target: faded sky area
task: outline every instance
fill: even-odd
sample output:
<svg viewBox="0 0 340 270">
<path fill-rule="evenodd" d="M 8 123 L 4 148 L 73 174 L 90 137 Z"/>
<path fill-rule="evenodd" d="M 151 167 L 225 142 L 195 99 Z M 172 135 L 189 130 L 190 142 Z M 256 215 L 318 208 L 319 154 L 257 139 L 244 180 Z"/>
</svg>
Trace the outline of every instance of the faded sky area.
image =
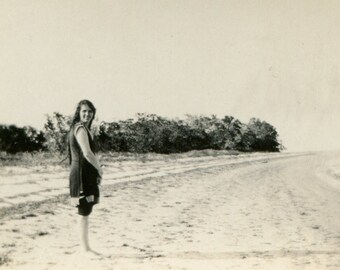
<svg viewBox="0 0 340 270">
<path fill-rule="evenodd" d="M 46 115 L 56 111 L 66 114 L 73 114 L 77 102 L 84 98 L 90 99 L 98 109 L 98 120 L 103 121 L 119 120 L 133 117 L 138 112 L 148 112 L 171 118 L 184 118 L 186 114 L 216 115 L 220 117 L 231 115 L 246 123 L 252 116 L 264 120 L 275 126 L 284 145 L 291 151 L 306 150 L 340 149 L 340 1 L 333 0 L 242 1 L 182 0 L 123 0 L 111 1 L 69 0 L 36 0 L 32 1 L 4 0 L 0 2 L 0 92 L 0 124 L 31 125 L 42 130 Z"/>
</svg>

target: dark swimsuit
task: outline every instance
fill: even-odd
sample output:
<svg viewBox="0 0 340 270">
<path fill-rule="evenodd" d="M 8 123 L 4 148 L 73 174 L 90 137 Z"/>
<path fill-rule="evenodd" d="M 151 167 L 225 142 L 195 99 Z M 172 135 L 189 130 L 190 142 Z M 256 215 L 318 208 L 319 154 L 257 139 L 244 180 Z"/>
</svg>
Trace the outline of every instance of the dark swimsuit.
<svg viewBox="0 0 340 270">
<path fill-rule="evenodd" d="M 75 131 L 81 127 L 83 127 L 87 132 L 90 147 L 93 153 L 95 153 L 95 146 L 92 138 L 87 128 L 81 123 L 77 123 L 70 130 L 68 139 L 69 139 L 70 158 L 71 168 L 69 178 L 70 189 L 70 193 L 71 197 L 80 197 L 79 201 L 79 205 L 77 206 L 79 214 L 85 216 L 89 215 L 92 211 L 93 205 L 99 203 L 99 196 L 98 177 L 99 175 L 97 170 L 92 164 L 88 162 L 84 156 L 78 143 L 75 137 Z"/>
</svg>

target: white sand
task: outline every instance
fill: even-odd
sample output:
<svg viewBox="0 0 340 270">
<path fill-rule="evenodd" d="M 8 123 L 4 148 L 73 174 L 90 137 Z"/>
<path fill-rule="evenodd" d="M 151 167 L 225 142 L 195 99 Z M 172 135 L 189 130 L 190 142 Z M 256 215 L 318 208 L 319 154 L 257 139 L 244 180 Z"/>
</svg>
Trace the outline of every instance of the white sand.
<svg viewBox="0 0 340 270">
<path fill-rule="evenodd" d="M 9 262 L 2 265 L 2 269 L 143 269 L 147 270 L 180 269 L 340 269 L 340 189 L 319 177 L 325 174 L 337 181 L 326 166 L 332 167 L 332 172 L 337 171 L 335 160 L 340 160 L 338 155 L 320 154 L 279 159 L 279 155 L 267 156 L 260 155 L 254 159 L 238 158 L 247 162 L 235 166 L 235 159 L 217 157 L 212 159 L 191 160 L 164 164 L 157 163 L 151 164 L 147 173 L 142 171 L 148 168 L 148 164 L 130 166 L 131 178 L 110 178 L 109 182 L 120 181 L 119 185 L 103 186 L 101 204 L 96 206 L 90 220 L 90 237 L 93 248 L 106 254 L 107 257 L 99 260 L 86 259 L 77 253 L 79 247 L 76 222 L 77 215 L 71 206 L 60 203 L 56 204 L 44 203 L 40 209 L 2 219 L 0 228 L 1 238 L 0 254 Z M 186 169 L 185 173 L 177 174 L 178 170 L 182 171 Z"/>
</svg>

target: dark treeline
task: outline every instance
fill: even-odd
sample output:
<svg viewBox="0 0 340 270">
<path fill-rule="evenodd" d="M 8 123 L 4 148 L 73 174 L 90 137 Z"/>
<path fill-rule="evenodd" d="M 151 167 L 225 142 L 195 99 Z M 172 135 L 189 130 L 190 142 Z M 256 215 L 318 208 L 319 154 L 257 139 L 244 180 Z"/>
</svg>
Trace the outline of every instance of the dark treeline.
<svg viewBox="0 0 340 270">
<path fill-rule="evenodd" d="M 220 119 L 213 115 L 209 117 L 188 115 L 185 120 L 172 120 L 153 114 L 137 114 L 136 119 L 130 119 L 114 122 L 103 122 L 98 125 L 94 125 L 93 129 L 96 139 L 98 150 L 104 152 L 122 152 L 145 153 L 149 152 L 162 153 L 178 153 L 193 150 L 213 149 L 218 150 L 259 151 L 278 152 L 284 147 L 278 140 L 278 134 L 275 128 L 270 124 L 255 118 L 251 119 L 246 125 L 230 115 Z M 57 113 L 48 116 L 42 132 L 30 127 L 19 128 L 13 125 L 0 125 L 0 151 L 5 151 L 9 153 L 43 151 L 49 151 L 64 154 L 67 149 L 67 133 L 70 127 L 71 117 Z"/>
<path fill-rule="evenodd" d="M 0 151 L 4 151 L 8 153 L 28 152 L 41 151 L 47 150 L 46 140 L 43 132 L 28 126 L 21 128 L 14 125 L 0 125 Z"/>
</svg>

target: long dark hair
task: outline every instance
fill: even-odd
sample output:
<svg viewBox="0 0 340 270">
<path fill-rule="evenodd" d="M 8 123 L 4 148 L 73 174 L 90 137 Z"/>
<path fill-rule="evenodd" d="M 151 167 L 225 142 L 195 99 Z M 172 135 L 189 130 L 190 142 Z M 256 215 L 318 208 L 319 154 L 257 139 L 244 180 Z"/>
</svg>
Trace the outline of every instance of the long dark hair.
<svg viewBox="0 0 340 270">
<path fill-rule="evenodd" d="M 86 105 L 90 107 L 90 108 L 93 112 L 93 117 L 90 122 L 88 128 L 90 129 L 94 118 L 95 118 L 96 113 L 96 109 L 93 104 L 93 103 L 88 100 L 81 100 L 78 104 L 72 121 L 71 128 L 77 123 L 80 121 L 80 113 L 81 107 L 82 105 Z"/>
<path fill-rule="evenodd" d="M 90 122 L 88 128 L 90 129 L 94 118 L 95 118 L 96 113 L 96 109 L 93 104 L 93 103 L 88 100 L 81 100 L 78 104 L 70 127 L 70 131 L 69 131 L 70 133 L 74 125 L 80 122 L 80 113 L 81 107 L 82 105 L 86 105 L 90 107 L 90 108 L 93 112 L 93 117 Z M 69 158 L 69 163 L 71 164 L 72 159 L 71 154 L 70 145 L 69 136 L 67 136 L 67 144 L 68 156 L 63 160 L 60 163 Z"/>
</svg>

